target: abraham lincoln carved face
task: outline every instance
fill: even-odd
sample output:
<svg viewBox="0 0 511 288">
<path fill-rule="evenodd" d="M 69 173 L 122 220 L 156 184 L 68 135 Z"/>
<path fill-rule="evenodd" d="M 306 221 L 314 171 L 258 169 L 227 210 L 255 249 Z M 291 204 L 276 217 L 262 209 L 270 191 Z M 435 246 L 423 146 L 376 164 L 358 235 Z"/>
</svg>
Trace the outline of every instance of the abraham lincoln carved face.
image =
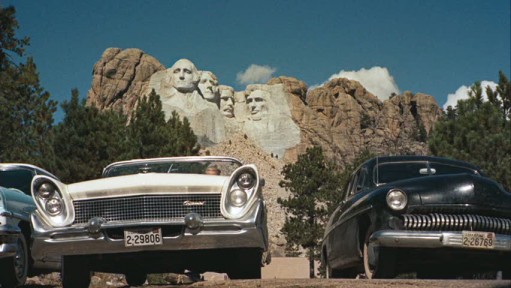
<svg viewBox="0 0 511 288">
<path fill-rule="evenodd" d="M 256 121 L 261 119 L 268 111 L 267 104 L 267 99 L 269 95 L 269 93 L 261 90 L 255 90 L 247 96 L 246 100 L 252 120 Z"/>
</svg>

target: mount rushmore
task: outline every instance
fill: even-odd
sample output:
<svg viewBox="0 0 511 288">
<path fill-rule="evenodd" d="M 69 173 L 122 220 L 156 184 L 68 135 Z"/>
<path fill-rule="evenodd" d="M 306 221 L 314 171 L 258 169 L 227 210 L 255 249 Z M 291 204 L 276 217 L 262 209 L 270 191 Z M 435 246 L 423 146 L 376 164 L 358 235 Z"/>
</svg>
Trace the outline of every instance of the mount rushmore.
<svg viewBox="0 0 511 288">
<path fill-rule="evenodd" d="M 347 163 L 359 152 L 364 149 L 386 154 L 427 154 L 426 137 L 442 113 L 440 108 L 432 96 L 420 93 L 414 94 L 408 91 L 400 95 L 394 95 L 388 100 L 382 101 L 365 89 L 359 82 L 343 78 L 334 79 L 320 87 L 309 90 L 304 82 L 294 78 L 283 76 L 271 79 L 265 84 L 250 84 L 242 91 L 236 91 L 231 87 L 222 84 L 213 72 L 204 70 L 190 60 L 180 58 L 168 69 L 157 60 L 139 49 L 108 48 L 94 66 L 92 85 L 87 97 L 87 104 L 103 109 L 112 109 L 130 114 L 136 106 L 139 98 L 150 94 L 152 90 L 160 96 L 164 113 L 168 118 L 174 110 L 182 117 L 187 117 L 202 147 L 211 147 L 229 140 L 237 134 L 249 139 L 264 151 L 273 157 L 289 162 L 293 161 L 311 145 L 320 145 L 328 156 L 342 163 Z"/>
</svg>

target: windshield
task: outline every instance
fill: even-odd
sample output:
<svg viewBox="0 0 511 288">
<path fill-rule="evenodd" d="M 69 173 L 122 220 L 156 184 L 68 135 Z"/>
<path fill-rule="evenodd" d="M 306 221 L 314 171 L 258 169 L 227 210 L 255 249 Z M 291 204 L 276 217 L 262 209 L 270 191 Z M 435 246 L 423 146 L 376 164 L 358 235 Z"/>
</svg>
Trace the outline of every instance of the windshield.
<svg viewBox="0 0 511 288">
<path fill-rule="evenodd" d="M 128 163 L 110 167 L 104 173 L 103 177 L 112 177 L 119 176 L 142 173 L 166 173 L 189 174 L 203 174 L 227 176 L 232 174 L 241 164 L 238 162 L 227 160 L 214 160 L 192 161 L 159 161 Z"/>
<path fill-rule="evenodd" d="M 477 173 L 473 170 L 465 167 L 437 163 L 419 162 L 399 162 L 395 163 L 385 163 L 381 164 L 375 168 L 374 175 L 375 183 L 379 184 L 383 184 L 406 179 L 429 176 L 432 175 L 441 175 L 452 174 L 467 173 L 472 174 Z"/>
<path fill-rule="evenodd" d="M 0 171 L 0 186 L 7 188 L 14 188 L 23 191 L 25 194 L 30 195 L 30 186 L 32 178 L 32 172 L 27 170 L 7 170 L 3 171 Z"/>
</svg>

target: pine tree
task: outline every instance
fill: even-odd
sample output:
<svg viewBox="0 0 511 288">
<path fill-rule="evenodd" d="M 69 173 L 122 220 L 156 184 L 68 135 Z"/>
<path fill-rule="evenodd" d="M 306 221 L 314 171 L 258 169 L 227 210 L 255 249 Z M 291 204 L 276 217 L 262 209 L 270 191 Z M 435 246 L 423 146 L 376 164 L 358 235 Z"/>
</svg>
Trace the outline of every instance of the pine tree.
<svg viewBox="0 0 511 288">
<path fill-rule="evenodd" d="M 165 148 L 164 153 L 171 156 L 183 156 L 196 155 L 198 152 L 197 138 L 190 126 L 189 120 L 185 117 L 182 121 L 180 117 L 176 111 L 173 111 L 170 117 L 166 123 L 166 127 L 169 132 L 169 138 L 167 142 L 167 146 Z"/>
<path fill-rule="evenodd" d="M 0 127 L 1 134 L 0 149 L 0 162 L 26 162 L 41 166 L 52 171 L 54 157 L 52 147 L 53 138 L 52 134 L 53 114 L 56 109 L 56 101 L 49 100 L 50 94 L 39 85 L 39 76 L 33 59 L 29 56 L 24 63 L 14 63 L 23 60 L 25 47 L 29 44 L 29 38 L 17 39 L 15 33 L 19 25 L 15 17 L 15 9 L 11 7 L 4 8 L 0 7 Z"/>
<path fill-rule="evenodd" d="M 140 99 L 136 109 L 132 114 L 131 121 L 129 125 L 129 134 L 134 150 L 133 158 L 140 158 L 163 157 L 193 155 L 197 154 L 197 138 L 193 132 L 186 117 L 181 121 L 180 116 L 174 111 L 166 122 L 159 95 L 157 95 L 153 89 L 148 96 Z"/>
<path fill-rule="evenodd" d="M 504 185 L 507 190 L 511 192 L 511 125 L 509 117 L 509 104 L 511 83 L 501 71 L 498 87 L 494 90 L 487 88 L 488 101 L 483 101 L 481 83 L 475 83 L 471 88 L 468 99 L 458 101 L 456 108 L 448 110 L 448 114 L 437 123 L 429 138 L 429 147 L 433 155 L 453 158 L 473 163 L 481 167 L 486 174 Z"/>
<path fill-rule="evenodd" d="M 113 111 L 105 111 L 101 112 L 95 107 L 86 106 L 84 100 L 80 101 L 78 92 L 75 88 L 72 92 L 71 100 L 62 104 L 65 116 L 62 122 L 55 126 L 55 141 L 54 148 L 56 152 L 57 161 L 57 175 L 64 181 L 69 183 L 99 178 L 104 167 L 110 163 L 115 161 L 124 160 L 131 154 L 131 147 L 127 137 L 127 127 L 126 129 L 127 118 L 120 113 Z"/>
<path fill-rule="evenodd" d="M 297 251 L 299 246 L 308 251 L 310 270 L 310 277 L 314 279 L 314 263 L 315 259 L 319 259 L 319 250 L 324 231 L 324 227 L 328 217 L 331 212 L 332 203 L 337 203 L 340 196 L 340 176 L 335 165 L 325 159 L 321 147 L 308 148 L 305 154 L 300 155 L 296 163 L 285 165 L 282 171 L 284 178 L 279 185 L 292 193 L 287 199 L 278 198 L 278 202 L 286 211 L 286 219 L 282 231 L 286 238 L 291 250 Z"/>
<path fill-rule="evenodd" d="M 163 157 L 179 156 L 196 155 L 198 152 L 197 139 L 191 128 L 187 118 L 181 119 L 174 110 L 166 122 L 159 95 L 153 89 L 148 96 L 140 99 L 136 108 L 131 117 L 131 121 L 128 128 L 130 140 L 134 148 L 132 158 L 140 158 Z"/>
<path fill-rule="evenodd" d="M 132 114 L 131 121 L 129 125 L 129 134 L 132 144 L 135 148 L 133 158 L 149 158 L 162 156 L 161 153 L 162 147 L 167 146 L 168 136 L 165 127 L 165 117 L 159 97 L 154 91 L 154 88 L 149 95 L 140 99 L 136 108 Z"/>
</svg>

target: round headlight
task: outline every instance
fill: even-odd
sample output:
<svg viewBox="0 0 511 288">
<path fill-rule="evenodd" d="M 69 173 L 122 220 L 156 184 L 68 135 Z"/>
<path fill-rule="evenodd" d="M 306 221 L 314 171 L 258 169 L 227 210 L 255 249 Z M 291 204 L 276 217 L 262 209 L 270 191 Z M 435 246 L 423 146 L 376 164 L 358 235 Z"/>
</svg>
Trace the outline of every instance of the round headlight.
<svg viewBox="0 0 511 288">
<path fill-rule="evenodd" d="M 407 196 L 405 192 L 401 190 L 397 189 L 391 189 L 387 194 L 386 198 L 387 204 L 390 208 L 397 211 L 405 208 L 407 204 Z"/>
<path fill-rule="evenodd" d="M 247 198 L 247 194 L 246 192 L 242 190 L 237 189 L 230 192 L 229 199 L 231 204 L 236 207 L 240 207 L 246 204 Z"/>
<path fill-rule="evenodd" d="M 238 186 L 241 188 L 245 189 L 249 189 L 253 187 L 255 180 L 253 175 L 249 173 L 243 173 L 238 177 L 237 182 Z"/>
<path fill-rule="evenodd" d="M 53 195 L 55 191 L 55 187 L 52 184 L 48 183 L 42 183 L 44 184 L 40 185 L 37 191 L 38 192 L 38 196 L 44 199 L 48 199 L 49 198 Z"/>
<path fill-rule="evenodd" d="M 53 197 L 46 202 L 45 206 L 46 210 L 50 215 L 55 216 L 61 213 L 62 211 L 62 203 L 61 199 L 54 197 Z"/>
</svg>

